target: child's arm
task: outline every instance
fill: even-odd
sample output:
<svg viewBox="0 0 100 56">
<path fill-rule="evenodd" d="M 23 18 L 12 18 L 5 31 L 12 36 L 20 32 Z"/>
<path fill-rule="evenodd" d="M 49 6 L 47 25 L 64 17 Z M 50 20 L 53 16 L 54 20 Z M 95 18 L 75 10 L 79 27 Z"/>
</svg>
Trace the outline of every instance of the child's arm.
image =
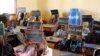
<svg viewBox="0 0 100 56">
<path fill-rule="evenodd" d="M 47 42 L 45 38 L 43 42 L 44 47 L 43 50 L 43 55 L 46 55 L 47 46 Z"/>
<path fill-rule="evenodd" d="M 23 43 L 24 45 L 24 51 L 22 52 L 25 52 L 30 44 L 28 40 L 27 40 Z"/>
</svg>

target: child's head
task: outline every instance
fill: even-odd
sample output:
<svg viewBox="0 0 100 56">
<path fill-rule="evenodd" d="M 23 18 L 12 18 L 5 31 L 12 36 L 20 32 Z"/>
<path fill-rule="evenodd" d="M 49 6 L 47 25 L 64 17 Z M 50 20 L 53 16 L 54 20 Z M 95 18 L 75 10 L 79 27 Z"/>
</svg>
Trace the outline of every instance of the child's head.
<svg viewBox="0 0 100 56">
<path fill-rule="evenodd" d="M 77 40 L 82 41 L 82 35 L 77 35 Z"/>
<path fill-rule="evenodd" d="M 65 30 L 65 26 L 63 25 L 61 25 L 61 29 Z"/>
<path fill-rule="evenodd" d="M 15 20 L 11 20 L 10 23 L 12 25 L 9 25 L 15 28 L 16 28 L 16 21 Z"/>
<path fill-rule="evenodd" d="M 23 14 L 25 13 L 21 13 L 20 15 L 20 19 L 21 17 L 23 19 L 25 15 Z"/>
<path fill-rule="evenodd" d="M 57 15 L 52 15 L 53 19 L 56 19 L 60 16 Z"/>
<path fill-rule="evenodd" d="M 72 40 L 76 40 L 76 35 L 74 34 L 72 34 L 70 38 Z"/>
<path fill-rule="evenodd" d="M 64 31 L 65 27 L 64 25 L 59 25 L 57 31 L 59 29 L 63 29 Z"/>
</svg>

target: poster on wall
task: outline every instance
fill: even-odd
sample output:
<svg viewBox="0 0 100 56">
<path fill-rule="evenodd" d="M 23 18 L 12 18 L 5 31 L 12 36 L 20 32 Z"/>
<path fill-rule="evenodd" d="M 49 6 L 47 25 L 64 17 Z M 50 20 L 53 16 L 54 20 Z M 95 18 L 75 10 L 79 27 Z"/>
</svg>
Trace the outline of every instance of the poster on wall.
<svg viewBox="0 0 100 56">
<path fill-rule="evenodd" d="M 41 30 L 33 29 L 29 30 L 31 29 L 27 29 L 26 32 L 26 36 L 29 41 L 33 43 L 41 43 L 43 41 L 44 35 L 42 31 Z"/>
<path fill-rule="evenodd" d="M 69 28 L 68 33 L 70 34 L 74 34 L 78 35 L 82 34 L 82 26 L 73 25 L 69 25 Z"/>
</svg>

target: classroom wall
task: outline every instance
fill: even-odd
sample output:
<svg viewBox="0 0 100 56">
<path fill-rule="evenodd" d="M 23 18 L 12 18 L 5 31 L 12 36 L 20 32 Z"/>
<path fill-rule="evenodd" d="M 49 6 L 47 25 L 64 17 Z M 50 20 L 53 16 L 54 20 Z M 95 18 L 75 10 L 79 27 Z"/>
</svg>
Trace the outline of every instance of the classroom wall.
<svg viewBox="0 0 100 56">
<path fill-rule="evenodd" d="M 81 12 L 81 14 L 90 14 L 94 16 L 92 17 L 96 20 L 99 20 L 100 16 L 99 17 L 100 13 L 100 0 L 17 0 L 17 7 L 26 7 L 26 8 L 29 13 L 31 10 L 35 10 L 39 9 L 41 11 L 42 17 L 44 20 L 48 20 L 50 17 L 50 10 L 53 9 L 58 9 L 60 13 L 60 17 L 67 17 L 67 15 L 70 9 L 71 8 L 76 7 L 74 8 L 79 8 Z"/>
<path fill-rule="evenodd" d="M 30 12 L 32 10 L 37 10 L 37 0 L 17 0 L 17 8 L 20 7 L 26 7 L 27 12 Z"/>
</svg>

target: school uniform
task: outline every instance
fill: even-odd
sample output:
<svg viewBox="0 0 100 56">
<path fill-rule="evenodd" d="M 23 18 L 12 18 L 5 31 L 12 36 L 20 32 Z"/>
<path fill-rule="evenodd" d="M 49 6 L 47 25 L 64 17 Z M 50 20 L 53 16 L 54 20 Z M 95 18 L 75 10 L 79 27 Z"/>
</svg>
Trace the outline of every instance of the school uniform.
<svg viewBox="0 0 100 56">
<path fill-rule="evenodd" d="M 61 29 L 60 29 L 56 32 L 54 32 L 54 36 L 60 37 L 64 37 L 66 35 L 66 31 L 65 31 Z"/>
</svg>

